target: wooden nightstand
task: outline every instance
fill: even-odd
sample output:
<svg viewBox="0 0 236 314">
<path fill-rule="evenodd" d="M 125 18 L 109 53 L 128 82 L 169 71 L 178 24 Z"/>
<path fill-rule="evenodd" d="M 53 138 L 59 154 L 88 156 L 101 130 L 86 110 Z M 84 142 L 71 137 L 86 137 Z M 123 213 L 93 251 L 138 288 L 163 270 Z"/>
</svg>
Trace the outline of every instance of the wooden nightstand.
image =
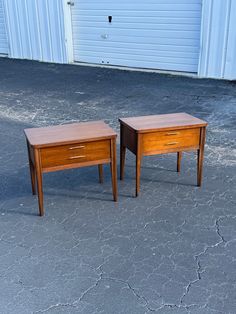
<svg viewBox="0 0 236 314">
<path fill-rule="evenodd" d="M 120 151 L 120 179 L 124 179 L 125 153 L 127 148 L 136 155 L 136 196 L 138 196 L 140 188 L 140 176 L 141 160 L 143 156 L 177 152 L 177 171 L 179 172 L 181 163 L 182 151 L 188 151 L 197 150 L 198 154 L 197 177 L 197 182 L 198 186 L 201 186 L 202 179 L 203 159 L 206 130 L 207 123 L 204 121 L 185 113 L 178 113 L 174 114 L 154 115 L 149 116 L 133 117 L 119 119 L 120 123 L 120 136 L 121 140 Z"/>
<path fill-rule="evenodd" d="M 102 164 L 110 163 L 111 167 L 113 194 L 114 201 L 117 201 L 117 188 L 116 165 L 116 133 L 106 124 L 102 121 L 76 123 L 49 127 L 25 129 L 24 131 L 26 136 L 28 149 L 29 163 L 31 176 L 32 190 L 33 194 L 36 194 L 35 186 L 37 181 L 38 192 L 39 212 L 40 216 L 44 216 L 42 179 L 42 174 L 48 172 L 94 165 L 98 165 L 100 182 L 103 182 L 103 173 Z"/>
</svg>

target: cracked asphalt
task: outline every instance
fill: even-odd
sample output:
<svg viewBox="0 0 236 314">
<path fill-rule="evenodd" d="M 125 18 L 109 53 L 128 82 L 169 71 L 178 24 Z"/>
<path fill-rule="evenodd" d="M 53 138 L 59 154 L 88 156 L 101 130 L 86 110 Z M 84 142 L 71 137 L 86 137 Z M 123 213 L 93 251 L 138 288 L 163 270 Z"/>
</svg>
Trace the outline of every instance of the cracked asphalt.
<svg viewBox="0 0 236 314">
<path fill-rule="evenodd" d="M 133 72 L 110 69 L 70 65 L 57 65 L 0 58 L 0 65 L 0 299 L 0 314 L 22 314 L 34 313 L 133 314 L 153 313 L 178 314 L 236 314 L 236 115 L 236 82 L 196 79 L 151 73 Z M 117 204 L 112 201 L 111 182 L 109 167 L 105 165 L 105 181 L 102 185 L 98 183 L 97 167 L 92 167 L 44 174 L 45 215 L 42 219 L 38 215 L 37 199 L 31 195 L 30 181 L 25 139 L 23 133 L 24 128 L 51 125 L 71 122 L 103 119 L 119 133 L 118 117 L 167 113 L 186 112 L 208 121 L 203 184 L 202 188 L 196 187 L 196 153 L 184 153 L 181 174 L 176 174 L 176 154 L 143 158 L 141 175 L 141 192 L 139 198 L 134 198 L 135 188 L 135 160 L 132 153 L 128 152 L 124 182 L 118 182 L 119 196 Z M 117 146 L 119 156 L 119 138 Z"/>
</svg>

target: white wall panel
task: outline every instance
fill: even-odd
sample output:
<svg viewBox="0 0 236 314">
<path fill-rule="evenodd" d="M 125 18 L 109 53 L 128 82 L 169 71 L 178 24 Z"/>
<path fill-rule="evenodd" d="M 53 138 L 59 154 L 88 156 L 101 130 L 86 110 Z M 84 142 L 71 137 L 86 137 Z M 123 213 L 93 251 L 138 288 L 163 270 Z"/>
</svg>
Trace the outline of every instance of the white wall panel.
<svg viewBox="0 0 236 314">
<path fill-rule="evenodd" d="M 3 0 L 0 0 L 0 54 L 8 54 L 8 42 L 6 32 L 5 21 L 5 17 L 3 5 Z"/>
<path fill-rule="evenodd" d="M 10 49 L 10 57 L 17 58 L 37 60 L 49 62 L 66 63 L 68 62 L 64 27 L 64 18 L 63 1 L 61 0 L 13 0 L 4 0 Z"/>
<path fill-rule="evenodd" d="M 228 30 L 227 49 L 225 66 L 224 77 L 225 78 L 233 80 L 236 80 L 236 2 L 235 0 L 231 1 L 230 19 L 229 23 Z"/>
<path fill-rule="evenodd" d="M 199 67 L 199 76 L 206 77 L 232 79 L 236 79 L 236 34 L 235 30 L 236 12 L 236 0 L 203 0 L 202 26 L 201 31 L 201 49 Z"/>
<path fill-rule="evenodd" d="M 201 0 L 121 0 L 117 1 L 111 0 L 74 0 L 75 5 L 72 8 L 72 23 L 73 35 L 74 57 L 75 61 L 109 64 L 145 68 L 150 68 L 179 71 L 198 72 L 200 37 L 201 13 Z M 108 16 L 112 16 L 112 23 L 108 23 Z"/>
</svg>

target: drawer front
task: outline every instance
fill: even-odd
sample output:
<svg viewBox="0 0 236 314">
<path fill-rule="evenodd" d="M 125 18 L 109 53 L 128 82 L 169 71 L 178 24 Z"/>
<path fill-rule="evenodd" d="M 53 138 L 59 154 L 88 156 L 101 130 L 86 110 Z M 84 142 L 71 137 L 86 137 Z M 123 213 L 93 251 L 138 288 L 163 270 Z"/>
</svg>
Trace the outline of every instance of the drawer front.
<svg viewBox="0 0 236 314">
<path fill-rule="evenodd" d="M 104 160 L 110 158 L 110 140 L 104 140 L 102 141 L 90 142 L 60 146 L 44 148 L 41 151 L 41 159 L 42 167 L 47 168 L 60 166 L 74 164 Z"/>
<path fill-rule="evenodd" d="M 178 148 L 182 149 L 187 148 L 185 149 L 192 148 L 198 148 L 200 141 L 200 128 L 195 128 L 197 129 L 177 130 L 162 132 L 158 132 L 143 134 L 143 138 L 142 143 L 144 153 L 149 153 L 153 152 L 158 151 L 178 150 Z"/>
</svg>

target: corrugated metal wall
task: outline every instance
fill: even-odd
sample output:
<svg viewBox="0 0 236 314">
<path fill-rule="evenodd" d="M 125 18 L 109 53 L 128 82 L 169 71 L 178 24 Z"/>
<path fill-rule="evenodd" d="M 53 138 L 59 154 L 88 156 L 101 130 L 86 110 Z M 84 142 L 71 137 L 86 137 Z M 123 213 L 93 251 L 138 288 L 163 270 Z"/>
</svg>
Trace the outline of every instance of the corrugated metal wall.
<svg viewBox="0 0 236 314">
<path fill-rule="evenodd" d="M 236 29 L 235 25 L 236 17 L 236 0 L 203 0 L 201 40 L 201 50 L 199 64 L 199 76 L 206 77 L 231 79 L 236 79 Z"/>
<path fill-rule="evenodd" d="M 36 60 L 59 63 L 67 63 L 73 61 L 73 50 L 70 6 L 67 4 L 68 0 L 0 0 L 0 52 L 5 54 L 9 53 L 9 57 Z M 202 17 L 201 34 L 200 55 L 198 69 L 198 73 L 200 77 L 206 77 L 230 79 L 236 79 L 236 33 L 235 29 L 236 13 L 236 0 L 202 0 Z M 80 15 L 80 20 L 83 21 L 88 18 L 84 11 Z M 95 0 L 83 1 L 76 0 L 75 3 L 93 3 Z M 143 53 L 142 51 L 139 67 L 144 67 Z M 78 23 L 78 34 L 82 34 L 84 30 Z M 107 53 L 107 48 L 111 49 L 110 44 L 106 45 L 106 41 L 104 40 L 105 53 Z M 186 0 L 182 2 L 187 4 L 196 2 L 194 0 L 188 1 Z M 72 18 L 76 11 L 76 7 L 72 7 Z M 163 6 L 174 0 L 163 1 Z M 133 49 L 131 40 L 126 43 Z M 164 63 L 166 61 L 167 54 L 162 56 Z M 84 51 L 84 57 L 88 58 L 88 52 Z M 116 4 L 115 0 L 106 0 L 107 4 L 112 1 Z M 92 26 L 94 22 L 94 15 L 90 22 Z M 173 44 L 173 55 L 177 48 Z M 184 49 L 185 57 L 189 50 Z M 86 29 L 85 35 L 87 40 L 88 32 Z M 78 60 L 81 60 L 81 52 L 78 56 Z M 105 18 L 111 14 L 107 11 Z M 114 46 L 112 52 L 118 51 Z M 141 53 L 137 48 L 135 54 Z M 74 48 L 75 56 L 75 60 L 77 60 L 76 52 Z M 89 29 L 90 25 L 88 20 L 87 28 Z M 159 63 L 155 68 L 161 68 Z M 128 1 L 122 0 L 127 5 Z M 139 27 L 138 22 L 134 27 Z M 97 50 L 94 56 L 97 57 Z M 121 36 L 118 31 L 117 36 Z M 151 3 L 157 3 L 153 0 Z M 112 24 L 107 26 L 111 28 Z M 144 35 L 144 41 L 147 39 Z M 83 13 L 85 16 L 83 20 Z"/>
<path fill-rule="evenodd" d="M 66 63 L 68 62 L 65 38 L 64 22 L 63 1 L 61 0 L 4 0 L 10 50 L 10 57 L 60 63 Z"/>
<path fill-rule="evenodd" d="M 3 0 L 0 0 L 0 54 L 8 54 L 8 42 L 6 34 L 5 20 L 5 16 L 3 8 Z"/>
</svg>

